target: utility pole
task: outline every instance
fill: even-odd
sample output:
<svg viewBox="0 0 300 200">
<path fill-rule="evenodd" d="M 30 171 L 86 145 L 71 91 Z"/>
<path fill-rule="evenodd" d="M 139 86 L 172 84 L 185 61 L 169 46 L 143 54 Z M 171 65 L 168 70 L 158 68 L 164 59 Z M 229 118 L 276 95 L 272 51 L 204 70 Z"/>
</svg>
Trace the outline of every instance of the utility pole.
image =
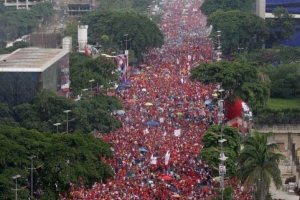
<svg viewBox="0 0 300 200">
<path fill-rule="evenodd" d="M 17 179 L 21 177 L 22 176 L 18 174 L 12 177 L 15 181 L 15 189 L 13 189 L 11 190 L 15 190 L 15 200 L 18 200 L 18 191 L 22 189 L 19 189 L 18 187 L 18 183 Z"/>
<path fill-rule="evenodd" d="M 221 177 L 220 185 L 221 189 L 222 200 L 223 200 L 224 194 L 224 177 L 226 174 L 226 169 L 225 162 L 227 159 L 227 158 L 224 153 L 223 144 L 223 143 L 227 141 L 227 140 L 223 138 L 224 121 L 224 104 L 223 95 L 224 89 L 219 89 L 218 91 L 220 94 L 220 98 L 218 101 L 218 108 L 219 106 L 218 113 L 218 123 L 220 127 L 221 125 L 221 139 L 217 142 L 219 142 L 221 147 L 221 151 L 219 159 L 221 162 L 219 166 L 219 174 Z"/>
<path fill-rule="evenodd" d="M 125 81 L 127 81 L 127 72 L 129 61 L 129 56 L 128 45 L 128 41 L 129 43 L 130 39 L 128 39 L 128 34 L 126 34 L 124 35 L 125 39 L 124 42 L 125 40 L 125 50 L 126 62 L 126 66 L 124 70 L 125 70 L 125 75 L 124 73 L 125 77 Z"/>
<path fill-rule="evenodd" d="M 218 46 L 217 47 L 217 52 L 216 50 L 217 54 L 217 62 L 221 61 L 222 60 L 221 55 L 222 57 L 222 50 L 220 38 L 221 36 L 221 31 L 217 31 L 217 42 Z"/>
<path fill-rule="evenodd" d="M 64 110 L 63 112 L 67 114 L 67 123 L 66 132 L 68 135 L 69 129 L 69 122 L 68 124 L 69 120 L 68 117 L 68 113 L 72 111 L 70 110 Z"/>
<path fill-rule="evenodd" d="M 60 123 L 56 123 L 52 125 L 56 126 L 56 131 L 57 129 L 56 133 L 58 133 L 58 127 L 62 124 Z"/>
<path fill-rule="evenodd" d="M 30 187 L 31 191 L 30 196 L 31 194 L 31 199 L 34 199 L 33 194 L 33 170 L 37 168 L 34 168 L 33 165 L 33 159 L 37 157 L 33 155 L 29 157 L 31 161 L 31 167 L 28 169 L 30 169 L 31 179 L 31 183 L 30 181 L 31 186 Z"/>
</svg>

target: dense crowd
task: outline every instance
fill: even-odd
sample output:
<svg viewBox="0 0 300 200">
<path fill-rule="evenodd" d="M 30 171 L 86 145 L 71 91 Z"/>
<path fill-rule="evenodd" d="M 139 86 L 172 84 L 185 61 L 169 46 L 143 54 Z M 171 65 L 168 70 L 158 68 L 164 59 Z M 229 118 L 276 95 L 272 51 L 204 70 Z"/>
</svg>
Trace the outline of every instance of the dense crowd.
<svg viewBox="0 0 300 200">
<path fill-rule="evenodd" d="M 206 17 L 198 10 L 202 2 L 198 0 L 164 0 L 164 13 L 161 23 L 161 29 L 165 36 L 165 45 L 160 49 L 152 49 L 145 59 L 145 63 L 139 73 L 133 74 L 128 78 L 128 83 L 133 86 L 126 90 L 119 91 L 119 96 L 123 103 L 125 112 L 117 116 L 122 122 L 124 126 L 115 132 L 100 137 L 105 141 L 112 144 L 113 158 L 102 158 L 102 162 L 110 163 L 116 175 L 105 183 L 95 183 L 91 189 L 79 188 L 74 188 L 71 193 L 71 198 L 91 200 L 100 199 L 126 200 L 133 199 L 141 200 L 154 199 L 210 199 L 215 196 L 219 183 L 213 179 L 210 168 L 197 157 L 202 148 L 201 139 L 206 128 L 217 120 L 215 109 L 206 105 L 205 101 L 212 98 L 211 95 L 215 85 L 204 85 L 198 82 L 193 82 L 188 79 L 191 68 L 199 63 L 211 61 L 213 52 L 213 44 L 207 37 L 210 29 L 206 26 Z M 235 189 L 235 198 L 248 199 L 241 190 Z"/>
</svg>

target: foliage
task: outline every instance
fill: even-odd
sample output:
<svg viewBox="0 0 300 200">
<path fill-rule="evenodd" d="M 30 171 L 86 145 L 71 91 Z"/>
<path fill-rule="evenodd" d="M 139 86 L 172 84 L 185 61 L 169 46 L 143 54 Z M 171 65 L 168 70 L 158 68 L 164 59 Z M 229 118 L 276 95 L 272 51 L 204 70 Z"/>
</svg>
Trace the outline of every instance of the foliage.
<svg viewBox="0 0 300 200">
<path fill-rule="evenodd" d="M 292 14 L 289 14 L 288 10 L 282 7 L 278 7 L 273 10 L 274 17 L 276 18 L 272 18 L 266 19 L 266 24 L 268 25 L 270 32 L 269 37 L 267 41 L 267 43 L 271 44 L 277 44 L 282 41 L 289 38 L 295 33 L 296 29 L 295 20 L 294 22 Z"/>
<path fill-rule="evenodd" d="M 271 97 L 284 98 L 293 98 L 300 97 L 300 81 L 299 83 L 300 77 L 300 68 L 298 63 L 292 63 L 290 64 L 284 64 L 277 67 L 274 67 L 271 72 L 270 70 L 269 76 L 272 83 L 271 88 Z"/>
<path fill-rule="evenodd" d="M 76 51 L 79 49 L 75 49 L 78 47 L 78 39 L 77 41 L 78 35 L 78 25 L 79 23 L 75 20 L 69 20 L 66 24 L 66 28 L 64 30 L 64 36 L 68 36 L 72 37 L 72 47 L 74 51 Z"/>
<path fill-rule="evenodd" d="M 268 143 L 266 134 L 255 133 L 254 135 L 247 138 L 244 142 L 244 147 L 240 154 L 239 161 L 239 167 L 240 177 L 242 182 L 246 187 L 247 190 L 254 186 L 259 200 L 265 200 L 269 190 L 270 184 L 272 179 L 276 187 L 279 189 L 281 185 L 280 169 L 278 168 L 279 161 L 282 155 L 273 150 L 278 149 L 277 144 L 271 143 L 273 144 Z"/>
<path fill-rule="evenodd" d="M 220 145 L 218 141 L 221 137 L 221 127 L 219 126 L 211 126 L 205 133 L 205 134 L 202 141 L 204 145 L 204 147 L 199 155 L 201 159 L 209 164 L 213 169 L 212 173 L 216 176 L 218 175 L 218 168 L 220 161 L 219 159 L 221 151 L 220 149 Z M 224 137 L 227 141 L 224 145 L 224 149 L 223 149 L 225 154 L 228 158 L 226 162 L 227 173 L 230 177 L 236 175 L 236 160 L 239 154 L 240 146 L 240 137 L 237 129 L 230 127 L 225 126 L 223 132 Z"/>
<path fill-rule="evenodd" d="M 132 10 L 130 9 L 143 12 L 141 11 L 146 11 L 147 7 L 152 3 L 152 0 L 101 0 L 100 7 L 100 9 L 105 11 L 110 10 L 123 10 L 125 9 L 130 10 Z"/>
<path fill-rule="evenodd" d="M 22 177 L 18 181 L 18 187 L 23 189 L 17 193 L 20 199 L 27 199 L 29 195 L 30 185 L 30 171 L 27 170 L 31 163 L 29 156 L 33 155 L 37 157 L 33 159 L 34 175 L 34 193 L 36 198 L 49 199 L 52 195 L 53 199 L 58 199 L 58 193 L 66 191 L 70 188 L 70 183 L 77 185 L 77 186 L 82 184 L 90 186 L 96 181 L 104 180 L 113 175 L 111 168 L 100 161 L 101 157 L 110 157 L 112 154 L 108 145 L 100 140 L 95 138 L 91 135 L 75 134 L 57 134 L 41 133 L 37 131 L 24 129 L 19 127 L 15 127 L 0 125 L 0 199 L 14 199 L 14 191 L 10 190 L 15 187 L 15 183 L 11 177 L 19 173 Z"/>
<path fill-rule="evenodd" d="M 276 110 L 283 109 L 291 109 L 300 108 L 300 98 L 294 99 L 282 99 L 274 98 L 270 98 L 267 103 L 267 108 L 274 109 L 278 109 Z"/>
<path fill-rule="evenodd" d="M 247 59 L 251 62 L 256 62 L 258 66 L 262 66 L 270 65 L 277 66 L 281 64 L 287 64 L 293 62 L 299 62 L 300 60 L 300 48 L 298 47 L 278 46 L 280 47 L 269 49 L 263 49 L 252 52 L 247 55 Z"/>
<path fill-rule="evenodd" d="M 89 25 L 89 35 L 90 43 L 101 43 L 101 35 L 107 35 L 111 38 L 112 42 L 116 45 L 121 49 L 125 49 L 126 44 L 125 39 L 130 41 L 127 41 L 127 47 L 133 50 L 137 58 L 141 59 L 142 54 L 146 52 L 147 48 L 160 47 L 163 43 L 163 35 L 157 26 L 150 20 L 145 16 L 134 12 L 128 11 L 126 12 L 117 11 L 113 12 L 93 12 L 86 16 L 82 19 L 82 23 Z M 123 37 L 128 33 L 128 37 Z"/>
<path fill-rule="evenodd" d="M 269 91 L 268 84 L 262 81 L 256 68 L 249 63 L 245 62 L 218 62 L 216 63 L 206 63 L 200 65 L 192 71 L 192 79 L 197 80 L 206 84 L 215 83 L 220 83 L 225 90 L 229 91 L 232 99 L 235 99 L 236 96 L 239 96 L 250 105 L 253 110 L 257 110 L 260 108 L 264 107 L 269 96 Z"/>
<path fill-rule="evenodd" d="M 268 108 L 260 110 L 255 117 L 255 123 L 258 124 L 271 124 L 269 125 L 276 124 L 299 124 L 300 122 L 300 109 L 299 107 L 297 108 L 292 108 L 278 109 Z"/>
<path fill-rule="evenodd" d="M 224 187 L 223 197 L 223 199 L 221 195 L 222 195 L 220 191 L 219 192 L 218 197 L 214 200 L 233 200 L 234 192 L 233 188 L 231 187 L 226 187 L 225 189 Z"/>
<path fill-rule="evenodd" d="M 254 3 L 254 0 L 211 0 L 207 1 L 204 1 L 204 2 L 201 7 L 201 10 L 204 14 L 209 15 L 218 10 L 228 11 L 231 10 L 237 10 L 246 11 L 250 11 L 253 3 Z"/>
<path fill-rule="evenodd" d="M 19 37 L 27 34 L 31 32 L 37 27 L 39 23 L 42 23 L 49 19 L 51 15 L 52 17 L 53 11 L 52 4 L 49 2 L 44 2 L 46 3 L 41 3 L 35 6 L 31 9 L 30 10 L 22 9 L 17 10 L 13 9 L 6 9 L 2 12 L 0 14 L 0 41 L 14 40 L 15 39 Z"/>
<path fill-rule="evenodd" d="M 216 35 L 216 31 L 221 31 L 221 35 L 222 51 L 224 55 L 231 55 L 239 49 L 239 48 L 243 48 L 244 50 L 251 51 L 258 48 L 261 48 L 264 42 L 264 40 L 268 32 L 267 28 L 263 19 L 249 12 L 245 12 L 237 10 L 223 11 L 219 10 L 211 14 L 208 19 L 209 24 L 213 25 L 213 33 L 212 37 Z"/>
<path fill-rule="evenodd" d="M 0 54 L 7 54 L 11 53 L 16 50 L 20 48 L 24 48 L 29 46 L 29 44 L 25 42 L 21 41 L 22 42 L 17 42 L 13 43 L 13 46 L 12 47 L 4 48 L 0 48 Z"/>
<path fill-rule="evenodd" d="M 71 84 L 72 92 L 75 94 L 80 94 L 83 88 L 91 88 L 91 83 L 90 85 L 89 80 L 94 79 L 93 87 L 102 85 L 106 88 L 110 86 L 110 83 L 118 80 L 117 74 L 112 74 L 116 67 L 115 63 L 113 63 L 113 59 L 108 59 L 101 56 L 95 59 L 87 57 L 81 54 L 71 54 L 70 61 Z"/>
<path fill-rule="evenodd" d="M 94 130 L 97 130 L 103 133 L 109 132 L 119 127 L 121 123 L 114 119 L 110 114 L 113 109 L 120 108 L 120 103 L 114 98 L 103 95 L 99 95 L 92 98 L 86 99 L 78 102 L 58 96 L 53 93 L 46 91 L 44 91 L 36 96 L 31 104 L 22 104 L 15 107 L 15 120 L 20 123 L 21 126 L 30 129 L 35 129 L 44 132 L 57 132 L 56 127 L 52 124 L 61 123 L 58 131 L 61 132 L 66 129 L 66 113 L 62 112 L 65 110 L 72 110 L 68 115 L 69 132 L 81 132 L 88 133 Z"/>
</svg>

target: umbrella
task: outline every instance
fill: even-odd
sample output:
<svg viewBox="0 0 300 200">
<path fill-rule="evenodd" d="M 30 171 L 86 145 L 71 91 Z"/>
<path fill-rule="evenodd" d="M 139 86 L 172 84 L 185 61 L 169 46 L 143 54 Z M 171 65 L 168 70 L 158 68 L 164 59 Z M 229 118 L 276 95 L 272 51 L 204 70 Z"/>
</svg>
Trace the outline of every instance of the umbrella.
<svg viewBox="0 0 300 200">
<path fill-rule="evenodd" d="M 145 124 L 147 124 L 147 126 L 154 127 L 158 126 L 161 124 L 157 121 L 149 121 Z"/>
<path fill-rule="evenodd" d="M 170 197 L 176 198 L 180 198 L 180 195 L 179 194 L 175 194 Z"/>
<path fill-rule="evenodd" d="M 122 90 L 126 90 L 128 88 L 126 86 L 120 85 L 119 85 L 116 90 L 121 91 Z"/>
<path fill-rule="evenodd" d="M 182 112 L 178 112 L 176 113 L 178 116 L 182 116 L 184 114 Z"/>
<path fill-rule="evenodd" d="M 217 93 L 213 93 L 212 96 L 216 98 L 217 96 L 218 98 L 218 94 Z"/>
<path fill-rule="evenodd" d="M 162 180 L 169 181 L 173 180 L 173 178 L 171 176 L 167 175 L 164 175 L 160 176 L 161 181 Z"/>
<path fill-rule="evenodd" d="M 118 110 L 115 112 L 119 115 L 124 115 L 125 113 L 125 111 L 123 110 Z"/>
<path fill-rule="evenodd" d="M 144 104 L 146 105 L 144 106 L 152 106 L 154 104 L 150 102 L 148 102 Z"/>
<path fill-rule="evenodd" d="M 142 147 L 138 149 L 140 150 L 138 151 L 143 152 L 148 152 L 148 150 L 144 147 Z"/>
<path fill-rule="evenodd" d="M 206 101 L 205 99 L 205 105 L 207 105 L 211 104 L 212 100 L 211 99 L 207 99 Z"/>
</svg>

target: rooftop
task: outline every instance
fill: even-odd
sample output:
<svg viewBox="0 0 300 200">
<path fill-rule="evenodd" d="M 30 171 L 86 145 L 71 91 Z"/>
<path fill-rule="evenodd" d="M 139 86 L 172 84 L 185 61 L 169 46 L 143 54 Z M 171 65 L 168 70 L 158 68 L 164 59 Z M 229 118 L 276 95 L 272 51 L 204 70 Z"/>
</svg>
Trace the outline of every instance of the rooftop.
<svg viewBox="0 0 300 200">
<path fill-rule="evenodd" d="M 42 72 L 61 58 L 67 54 L 68 54 L 68 51 L 64 49 L 57 49 L 31 48 L 23 48 L 15 51 L 5 56 L 0 57 L 0 72 Z"/>
</svg>

